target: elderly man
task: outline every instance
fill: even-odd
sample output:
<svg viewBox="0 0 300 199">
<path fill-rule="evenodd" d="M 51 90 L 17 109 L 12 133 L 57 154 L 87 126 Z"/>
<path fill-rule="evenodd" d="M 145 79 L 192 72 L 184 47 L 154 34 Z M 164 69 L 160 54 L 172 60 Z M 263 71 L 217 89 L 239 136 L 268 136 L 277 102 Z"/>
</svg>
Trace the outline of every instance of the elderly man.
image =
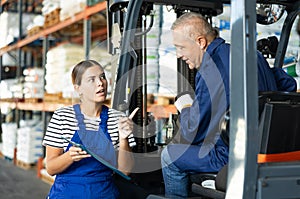
<svg viewBox="0 0 300 199">
<path fill-rule="evenodd" d="M 190 69 L 197 69 L 197 73 L 195 79 L 195 93 L 192 95 L 186 93 L 178 96 L 175 105 L 180 113 L 180 129 L 181 135 L 184 140 L 184 144 L 170 144 L 163 150 L 161 159 L 163 174 L 165 185 L 165 195 L 169 198 L 184 198 L 188 197 L 189 180 L 188 176 L 190 173 L 213 172 L 219 171 L 228 161 L 229 148 L 220 135 L 219 128 L 220 122 L 229 108 L 229 80 L 230 70 L 229 72 L 230 45 L 225 43 L 223 39 L 219 37 L 216 30 L 207 21 L 202 15 L 190 12 L 184 14 L 175 21 L 171 27 L 173 35 L 173 42 L 176 48 L 177 57 L 181 59 L 187 63 Z M 257 63 L 252 63 L 258 66 L 258 91 L 264 91 L 279 90 L 292 91 L 296 91 L 296 83 L 294 79 L 286 74 L 281 68 L 270 68 L 267 62 L 259 52 L 257 54 Z"/>
</svg>

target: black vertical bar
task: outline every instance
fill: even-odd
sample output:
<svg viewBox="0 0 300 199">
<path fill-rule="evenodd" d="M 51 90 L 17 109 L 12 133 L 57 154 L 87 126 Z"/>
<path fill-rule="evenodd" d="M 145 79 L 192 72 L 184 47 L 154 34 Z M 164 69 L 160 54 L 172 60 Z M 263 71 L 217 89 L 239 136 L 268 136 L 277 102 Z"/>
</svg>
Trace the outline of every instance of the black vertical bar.
<svg viewBox="0 0 300 199">
<path fill-rule="evenodd" d="M 143 58 L 142 43 L 142 36 L 136 36 L 134 41 L 134 45 L 137 56 L 137 65 L 132 67 L 137 67 L 133 71 L 137 72 L 135 74 L 131 76 L 131 78 L 135 78 L 135 85 L 143 85 L 143 61 L 142 56 Z M 137 146 L 137 151 L 135 152 L 141 153 L 146 151 L 145 144 L 145 139 L 143 135 L 143 128 L 139 128 L 141 127 L 143 126 L 143 114 L 145 114 L 142 110 L 138 111 L 135 117 L 136 118 L 134 122 L 140 127 L 135 130 L 136 134 Z M 141 86 L 139 86 L 134 90 L 130 100 L 130 109 L 129 107 L 130 112 L 134 110 L 137 107 L 143 107 L 143 90 Z M 137 29 L 139 29 L 139 31 L 142 26 L 141 15 L 141 13 L 138 18 L 137 25 Z M 133 85 L 128 85 L 131 86 L 135 86 Z"/>
<path fill-rule="evenodd" d="M 2 116 L 1 105 L 0 108 L 0 142 L 2 142 Z M 0 83 L 2 80 L 2 70 L 3 64 L 2 60 L 3 56 L 0 56 Z M 2 9 L 2 6 L 1 7 Z"/>
<path fill-rule="evenodd" d="M 106 20 L 107 26 L 107 51 L 108 53 L 113 55 L 115 54 L 111 40 L 112 34 L 112 30 L 113 18 L 113 14 L 114 13 L 110 12 L 109 7 L 109 0 L 107 0 L 106 10 L 107 16 L 106 18 L 107 22 Z"/>
<path fill-rule="evenodd" d="M 3 60 L 3 55 L 1 55 L 0 58 L 0 70 L 1 68 L 0 73 L 0 83 L 2 80 L 2 74 Z"/>
<path fill-rule="evenodd" d="M 84 44 L 85 58 L 87 61 L 90 57 L 90 53 L 89 55 L 90 52 L 91 44 L 91 35 L 92 23 L 90 19 L 88 18 L 89 19 L 84 19 Z"/>
<path fill-rule="evenodd" d="M 274 67 L 277 67 L 282 68 L 285 54 L 287 49 L 288 43 L 290 37 L 290 33 L 293 25 L 296 18 L 300 12 L 300 2 L 296 2 L 294 6 L 295 10 L 288 12 L 288 14 L 284 21 L 280 36 L 279 43 L 277 49 L 274 65 Z"/>
<path fill-rule="evenodd" d="M 147 146 L 148 141 L 147 134 L 147 129 L 146 127 L 148 119 L 147 108 L 147 39 L 146 34 L 144 35 L 142 35 L 142 42 L 143 40 L 142 46 L 143 50 L 142 48 L 143 55 L 141 56 L 143 57 L 142 64 L 142 68 L 141 66 L 143 76 L 142 77 L 143 93 L 142 106 L 140 107 L 143 107 L 143 118 L 142 127 L 144 142 L 144 152 L 148 153 Z M 143 31 L 147 29 L 146 24 L 146 19 L 145 17 L 142 23 L 143 25 Z M 141 18 L 142 20 L 142 15 Z"/>
<path fill-rule="evenodd" d="M 132 53 L 131 44 L 134 43 L 135 33 L 135 29 L 137 26 L 137 20 L 139 17 L 139 12 L 143 1 L 130 1 L 128 5 L 128 12 L 126 13 L 130 13 L 130 15 L 126 15 L 124 26 L 123 36 L 121 46 L 121 50 L 118 69 L 117 72 L 116 82 L 114 90 L 114 95 L 112 99 L 112 107 L 116 109 L 118 109 L 118 105 L 124 104 L 124 100 L 126 99 L 127 93 L 127 87 L 125 90 L 124 87 L 128 79 L 125 75 L 129 70 L 129 65 L 130 65 L 132 61 L 132 57 L 130 53 Z"/>
<path fill-rule="evenodd" d="M 0 108 L 0 142 L 2 142 L 2 116 L 1 105 Z M 3 59 L 3 55 L 1 55 L 0 58 L 0 83 L 2 80 L 2 75 Z M 3 10 L 3 6 L 1 3 L 0 10 L 0 14 L 2 14 Z"/>
<path fill-rule="evenodd" d="M 18 25 L 19 35 L 18 39 L 19 41 L 22 40 L 23 31 L 22 30 L 23 26 L 22 24 L 23 12 L 22 8 L 23 4 L 23 0 L 19 0 L 18 3 Z M 20 78 L 21 74 L 22 58 L 22 52 L 21 48 L 18 48 L 18 63 L 17 63 L 18 65 L 16 73 L 17 78 Z"/>
<path fill-rule="evenodd" d="M 48 36 L 45 36 L 43 40 L 43 49 L 42 49 L 43 51 L 42 64 L 44 75 L 45 76 L 46 74 L 46 66 L 45 68 L 47 61 L 47 52 L 49 48 L 49 40 Z M 42 111 L 43 130 L 44 134 L 45 134 L 47 126 L 47 113 L 44 111 Z M 45 88 L 46 82 L 45 78 L 43 80 L 43 85 L 44 91 L 45 93 Z"/>
<path fill-rule="evenodd" d="M 18 25 L 19 35 L 18 40 L 22 40 L 23 31 L 22 30 L 23 26 L 22 24 L 23 12 L 22 8 L 23 6 L 23 2 L 24 1 L 20 0 L 18 2 Z M 22 49 L 20 48 L 19 47 L 17 51 L 18 53 L 18 59 L 16 71 L 16 76 L 19 80 L 20 82 L 20 77 L 21 77 L 23 61 L 22 56 Z M 20 114 L 20 110 L 16 109 L 15 112 L 15 119 L 17 126 L 17 128 L 19 128 Z"/>
</svg>

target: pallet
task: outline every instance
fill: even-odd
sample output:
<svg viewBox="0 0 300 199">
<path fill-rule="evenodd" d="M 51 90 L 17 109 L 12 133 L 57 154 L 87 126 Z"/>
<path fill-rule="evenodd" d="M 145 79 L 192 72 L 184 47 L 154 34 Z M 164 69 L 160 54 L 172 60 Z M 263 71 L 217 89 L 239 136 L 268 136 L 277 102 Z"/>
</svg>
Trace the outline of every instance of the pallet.
<svg viewBox="0 0 300 199">
<path fill-rule="evenodd" d="M 92 15 L 90 18 L 91 22 L 92 20 L 92 25 L 93 29 L 98 29 L 102 27 L 105 27 L 107 24 L 107 18 L 106 20 L 105 14 L 97 13 L 99 14 Z"/>
<path fill-rule="evenodd" d="M 24 102 L 29 103 L 39 103 L 43 101 L 43 99 L 39 98 L 24 98 Z"/>
<path fill-rule="evenodd" d="M 43 97 L 44 102 L 56 102 L 61 99 L 62 99 L 62 92 L 58 92 L 60 93 L 44 93 L 44 99 Z"/>
<path fill-rule="evenodd" d="M 44 95 L 43 102 L 56 103 L 68 104 L 75 103 L 73 102 L 79 103 L 79 99 L 75 98 L 65 98 L 62 96 L 62 92 L 58 92 L 60 93 L 44 93 Z"/>
<path fill-rule="evenodd" d="M 58 31 L 61 36 L 79 36 L 83 34 L 83 24 L 82 22 L 79 22 L 72 24 Z"/>
<path fill-rule="evenodd" d="M 26 163 L 20 160 L 16 160 L 16 166 L 20 167 L 21 168 L 27 170 L 32 169 L 37 165 L 34 163 Z"/>
<path fill-rule="evenodd" d="M 57 101 L 58 103 L 67 104 L 79 103 L 81 101 L 79 99 L 73 98 L 62 98 Z"/>
<path fill-rule="evenodd" d="M 38 33 L 44 29 L 42 26 L 36 26 L 32 28 L 27 31 L 27 37 L 33 36 L 34 35 Z"/>
<path fill-rule="evenodd" d="M 59 8 L 57 8 L 51 12 L 47 14 L 46 14 L 44 18 L 45 18 L 44 23 L 44 28 L 47 28 L 52 26 L 60 22 L 60 11 L 61 9 Z"/>
</svg>

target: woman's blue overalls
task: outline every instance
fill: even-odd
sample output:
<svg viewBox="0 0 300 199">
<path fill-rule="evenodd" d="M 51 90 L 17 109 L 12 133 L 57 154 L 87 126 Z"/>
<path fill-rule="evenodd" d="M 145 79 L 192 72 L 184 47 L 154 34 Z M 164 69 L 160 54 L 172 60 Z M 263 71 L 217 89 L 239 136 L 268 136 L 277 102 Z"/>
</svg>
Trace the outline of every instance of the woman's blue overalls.
<svg viewBox="0 0 300 199">
<path fill-rule="evenodd" d="M 94 158 L 90 157 L 91 158 L 85 158 L 79 161 L 75 162 L 63 172 L 56 175 L 55 181 L 50 191 L 49 196 L 50 199 L 67 199 L 71 198 L 82 199 L 98 199 L 106 198 L 113 199 L 118 197 L 119 193 L 112 180 L 112 171 Z M 115 152 L 107 129 L 108 109 L 106 106 L 102 106 L 102 111 L 100 117 L 101 120 L 99 130 L 97 131 L 86 130 L 84 122 L 84 117 L 80 110 L 79 104 L 75 104 L 74 107 L 76 118 L 78 122 L 79 130 L 75 132 L 71 140 L 78 143 L 82 144 L 90 149 L 96 154 L 108 154 L 113 157 L 103 158 L 114 164 L 116 164 Z M 71 146 L 70 143 L 65 151 L 68 151 Z"/>
</svg>

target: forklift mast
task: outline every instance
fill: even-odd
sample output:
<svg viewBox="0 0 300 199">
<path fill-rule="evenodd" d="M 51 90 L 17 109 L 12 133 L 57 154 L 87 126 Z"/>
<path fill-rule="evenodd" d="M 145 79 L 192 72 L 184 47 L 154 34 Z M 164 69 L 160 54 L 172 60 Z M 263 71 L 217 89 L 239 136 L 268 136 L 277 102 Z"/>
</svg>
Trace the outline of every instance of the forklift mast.
<svg viewBox="0 0 300 199">
<path fill-rule="evenodd" d="M 151 21 L 148 29 L 143 27 L 143 17 L 151 15 L 154 4 L 161 5 L 167 5 L 172 6 L 177 16 L 179 16 L 188 10 L 200 13 L 209 19 L 213 16 L 217 16 L 223 12 L 223 6 L 221 1 L 210 1 L 188 0 L 181 1 L 177 0 L 152 0 L 140 1 L 118 0 L 110 0 L 108 3 L 108 34 L 108 38 L 113 38 L 108 40 L 109 51 L 113 54 L 118 51 L 119 55 L 119 61 L 116 73 L 115 84 L 113 90 L 112 107 L 118 110 L 128 112 L 134 111 L 135 107 L 141 107 L 134 119 L 135 124 L 141 127 L 134 130 L 137 143 L 135 152 L 142 153 L 156 150 L 156 147 L 148 146 L 148 139 L 145 133 L 145 121 L 148 121 L 147 106 L 147 87 L 145 70 L 147 50 L 146 35 L 149 28 L 150 30 L 153 21 Z M 194 82 L 195 72 L 188 69 L 185 62 L 177 59 L 177 93 L 188 90 L 194 89 Z M 113 23 L 117 23 L 118 29 L 122 35 L 119 46 L 114 45 L 114 36 L 113 31 L 115 31 Z"/>
</svg>

